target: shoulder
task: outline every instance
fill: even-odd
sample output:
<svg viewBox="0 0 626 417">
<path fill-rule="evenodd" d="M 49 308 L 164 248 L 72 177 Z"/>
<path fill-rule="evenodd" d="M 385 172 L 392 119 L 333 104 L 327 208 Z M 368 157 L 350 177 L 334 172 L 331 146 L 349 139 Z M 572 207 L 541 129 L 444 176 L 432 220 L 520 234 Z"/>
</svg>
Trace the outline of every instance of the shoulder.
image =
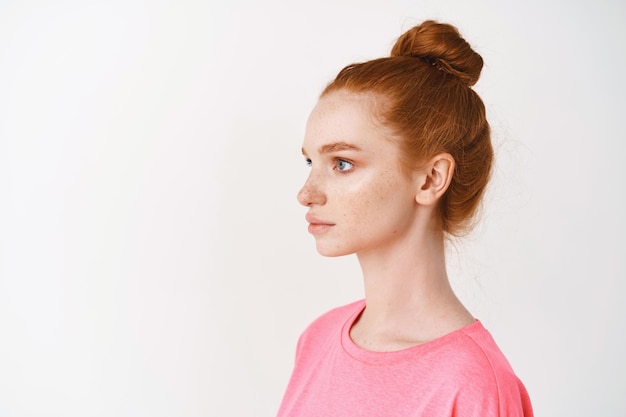
<svg viewBox="0 0 626 417">
<path fill-rule="evenodd" d="M 508 361 L 496 343 L 489 331 L 484 327 L 480 321 L 477 321 L 471 325 L 464 328 L 459 331 L 459 343 L 463 348 L 462 350 L 471 358 L 465 358 L 468 366 L 477 368 L 483 375 L 490 376 L 496 382 L 500 380 L 507 380 L 516 377 Z"/>
<path fill-rule="evenodd" d="M 516 416 L 532 416 L 532 410 L 527 392 L 523 384 L 514 372 L 508 361 L 489 332 L 478 321 L 460 330 L 457 335 L 455 354 L 449 365 L 453 369 L 452 373 L 463 389 L 458 391 L 457 406 L 462 409 L 483 410 L 489 409 L 497 411 L 497 415 Z"/>
<path fill-rule="evenodd" d="M 328 311 L 317 318 L 306 328 L 301 337 L 305 337 L 308 335 L 315 334 L 328 331 L 338 326 L 341 328 L 350 318 L 359 314 L 365 306 L 364 300 L 360 300 L 346 305 L 334 308 Z"/>
<path fill-rule="evenodd" d="M 337 335 L 339 337 L 344 326 L 350 319 L 355 317 L 361 312 L 365 304 L 363 299 L 346 305 L 334 308 L 328 311 L 317 318 L 306 328 L 299 338 L 297 351 L 300 352 L 308 346 L 320 347 L 319 345 L 329 340 L 338 340 Z"/>
<path fill-rule="evenodd" d="M 477 321 L 469 325 L 440 338 L 422 345 L 422 349 L 417 351 L 425 359 L 426 367 L 431 367 L 433 372 L 446 382 L 446 386 L 455 390 L 463 390 L 470 385 L 474 391 L 488 391 L 497 392 L 499 384 L 516 378 L 508 362 L 495 343 L 489 332 L 483 327 L 481 322 Z"/>
</svg>

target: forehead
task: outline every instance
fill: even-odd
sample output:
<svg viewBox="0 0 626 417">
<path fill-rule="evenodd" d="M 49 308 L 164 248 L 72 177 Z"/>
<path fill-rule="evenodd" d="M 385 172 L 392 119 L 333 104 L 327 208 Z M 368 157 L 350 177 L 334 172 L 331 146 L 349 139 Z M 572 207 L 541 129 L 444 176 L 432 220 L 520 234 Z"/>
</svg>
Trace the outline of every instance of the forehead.
<svg viewBox="0 0 626 417">
<path fill-rule="evenodd" d="M 327 94 L 320 99 L 312 111 L 307 123 L 303 148 L 318 148 L 328 143 L 341 141 L 354 144 L 363 149 L 373 146 L 381 146 L 380 141 L 389 142 L 392 133 L 377 121 L 375 114 L 377 102 L 376 97 L 371 95 L 359 94 L 343 91 L 335 91 Z"/>
</svg>

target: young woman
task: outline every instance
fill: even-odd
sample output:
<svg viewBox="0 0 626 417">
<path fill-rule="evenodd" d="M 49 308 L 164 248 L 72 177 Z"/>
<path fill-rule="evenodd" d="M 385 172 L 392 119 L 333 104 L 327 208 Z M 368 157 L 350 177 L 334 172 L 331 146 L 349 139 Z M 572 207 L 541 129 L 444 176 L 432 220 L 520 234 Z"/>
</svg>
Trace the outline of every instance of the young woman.
<svg viewBox="0 0 626 417">
<path fill-rule="evenodd" d="M 311 171 L 297 198 L 308 210 L 306 218 L 320 254 L 330 257 L 356 253 L 363 272 L 366 299 L 332 310 L 316 320 L 305 331 L 298 342 L 295 367 L 278 415 L 282 417 L 428 416 L 491 417 L 533 416 L 526 390 L 487 331 L 456 298 L 447 278 L 444 250 L 445 234 L 458 235 L 468 229 L 490 176 L 493 154 L 483 102 L 471 87 L 478 80 L 483 61 L 453 26 L 427 21 L 400 36 L 389 57 L 346 66 L 324 90 L 307 123 L 302 151 Z"/>
</svg>

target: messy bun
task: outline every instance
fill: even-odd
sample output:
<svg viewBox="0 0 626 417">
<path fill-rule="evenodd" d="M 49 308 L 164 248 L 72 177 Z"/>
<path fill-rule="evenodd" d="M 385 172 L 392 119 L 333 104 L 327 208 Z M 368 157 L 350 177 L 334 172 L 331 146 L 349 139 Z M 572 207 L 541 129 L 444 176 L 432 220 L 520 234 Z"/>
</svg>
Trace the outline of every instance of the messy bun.
<svg viewBox="0 0 626 417">
<path fill-rule="evenodd" d="M 391 57 L 413 57 L 420 58 L 439 69 L 456 76 L 468 86 L 472 86 L 478 81 L 483 64 L 481 56 L 473 50 L 463 38 L 455 27 L 447 24 L 441 24 L 434 21 L 428 20 L 404 33 L 396 42 L 391 52 Z"/>
<path fill-rule="evenodd" d="M 438 153 L 447 152 L 455 159 L 455 168 L 449 188 L 438 203 L 443 230 L 451 235 L 460 235 L 469 230 L 490 176 L 493 156 L 489 127 L 483 102 L 471 87 L 478 81 L 483 63 L 482 59 L 461 36 L 454 26 L 429 20 L 409 30 L 398 39 L 389 57 L 350 65 L 341 70 L 335 79 L 323 91 L 322 96 L 338 90 L 347 90 L 355 93 L 366 94 L 377 100 L 376 117 L 394 132 L 403 156 L 402 165 L 406 172 L 410 172 Z"/>
</svg>

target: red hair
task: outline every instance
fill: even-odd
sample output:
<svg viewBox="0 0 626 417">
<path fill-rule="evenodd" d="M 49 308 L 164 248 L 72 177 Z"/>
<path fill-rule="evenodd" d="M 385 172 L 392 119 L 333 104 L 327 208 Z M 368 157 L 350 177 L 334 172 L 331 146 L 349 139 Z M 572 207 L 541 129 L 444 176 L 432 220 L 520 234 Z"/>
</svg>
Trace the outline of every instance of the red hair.
<svg viewBox="0 0 626 417">
<path fill-rule="evenodd" d="M 341 70 L 335 79 L 323 91 L 322 96 L 336 90 L 346 90 L 356 93 L 372 94 L 380 100 L 377 113 L 380 122 L 389 128 L 401 139 L 399 144 L 403 155 L 402 165 L 407 171 L 417 168 L 420 164 L 439 153 L 447 152 L 455 159 L 455 168 L 450 186 L 438 204 L 444 231 L 453 235 L 460 235 L 470 228 L 490 176 L 493 158 L 493 150 L 483 102 L 471 86 L 477 82 L 483 65 L 482 59 L 461 36 L 454 26 L 430 21 L 426 21 L 404 33 L 393 46 L 390 57 L 350 65 Z"/>
</svg>

